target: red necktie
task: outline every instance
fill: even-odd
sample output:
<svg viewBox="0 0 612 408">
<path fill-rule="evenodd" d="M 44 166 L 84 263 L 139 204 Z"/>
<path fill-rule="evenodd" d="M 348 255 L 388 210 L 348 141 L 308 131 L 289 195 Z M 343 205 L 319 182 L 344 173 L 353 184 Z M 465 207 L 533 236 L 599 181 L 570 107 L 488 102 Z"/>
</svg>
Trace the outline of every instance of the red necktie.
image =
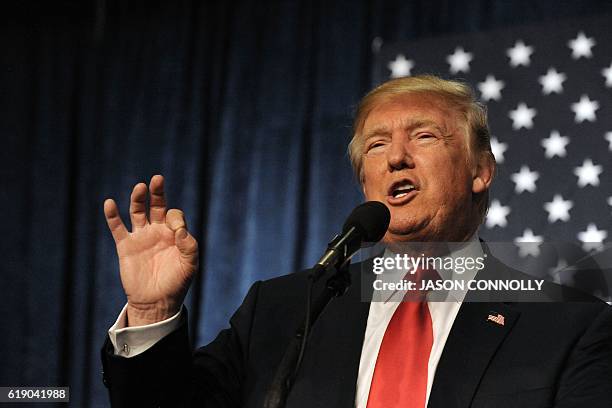
<svg viewBox="0 0 612 408">
<path fill-rule="evenodd" d="M 408 293 L 409 301 L 403 301 L 399 304 L 386 329 L 378 354 L 367 403 L 367 408 L 390 408 L 394 407 L 409 408 L 425 408 L 429 357 L 433 342 L 433 333 L 431 317 L 426 300 L 422 295 L 419 300 L 412 294 Z"/>
</svg>

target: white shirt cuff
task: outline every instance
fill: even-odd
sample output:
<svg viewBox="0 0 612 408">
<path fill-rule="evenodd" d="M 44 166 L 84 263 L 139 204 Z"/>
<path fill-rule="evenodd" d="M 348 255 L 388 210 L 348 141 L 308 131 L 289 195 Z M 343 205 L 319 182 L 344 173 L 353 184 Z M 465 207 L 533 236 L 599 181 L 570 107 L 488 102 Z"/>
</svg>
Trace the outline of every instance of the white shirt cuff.
<svg viewBox="0 0 612 408">
<path fill-rule="evenodd" d="M 165 320 L 148 325 L 140 326 L 126 327 L 127 317 L 127 303 L 119 315 L 115 323 L 108 329 L 108 334 L 114 348 L 114 354 L 127 358 L 134 357 L 146 351 L 166 336 L 177 329 L 181 323 L 182 309 L 175 315 Z"/>
</svg>

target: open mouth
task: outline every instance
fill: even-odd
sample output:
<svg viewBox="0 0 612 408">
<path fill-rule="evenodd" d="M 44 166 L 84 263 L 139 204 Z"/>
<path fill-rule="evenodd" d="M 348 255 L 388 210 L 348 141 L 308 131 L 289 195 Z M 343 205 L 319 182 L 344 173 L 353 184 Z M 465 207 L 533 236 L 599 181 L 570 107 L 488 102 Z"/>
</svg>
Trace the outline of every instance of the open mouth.
<svg viewBox="0 0 612 408">
<path fill-rule="evenodd" d="M 416 185 L 411 181 L 407 179 L 403 179 L 393 183 L 388 192 L 388 201 L 392 204 L 401 204 L 408 200 L 413 194 L 417 189 Z"/>
<path fill-rule="evenodd" d="M 395 198 L 400 198 L 406 196 L 412 191 L 416 188 L 413 185 L 409 184 L 408 185 L 400 187 L 396 189 L 394 189 L 391 195 Z"/>
<path fill-rule="evenodd" d="M 391 188 L 389 190 L 389 196 L 392 196 L 394 198 L 400 198 L 408 195 L 411 191 L 416 190 L 416 186 L 409 180 L 405 179 L 406 180 L 401 180 L 392 184 Z"/>
</svg>

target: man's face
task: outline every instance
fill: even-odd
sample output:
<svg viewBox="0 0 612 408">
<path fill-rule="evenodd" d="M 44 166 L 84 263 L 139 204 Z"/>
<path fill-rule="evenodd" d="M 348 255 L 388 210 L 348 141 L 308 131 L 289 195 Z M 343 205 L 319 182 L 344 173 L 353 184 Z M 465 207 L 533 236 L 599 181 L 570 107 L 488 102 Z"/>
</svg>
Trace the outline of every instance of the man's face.
<svg viewBox="0 0 612 408">
<path fill-rule="evenodd" d="M 416 94 L 399 97 L 377 106 L 369 114 L 364 123 L 363 189 L 367 200 L 382 201 L 390 210 L 392 219 L 383 241 L 390 242 L 411 241 L 415 242 L 436 241 L 458 242 L 467 240 L 474 232 L 477 211 L 473 202 L 473 193 L 481 192 L 489 186 L 490 178 L 483 180 L 469 157 L 465 123 L 460 114 L 450 108 L 444 100 L 435 95 Z"/>
</svg>

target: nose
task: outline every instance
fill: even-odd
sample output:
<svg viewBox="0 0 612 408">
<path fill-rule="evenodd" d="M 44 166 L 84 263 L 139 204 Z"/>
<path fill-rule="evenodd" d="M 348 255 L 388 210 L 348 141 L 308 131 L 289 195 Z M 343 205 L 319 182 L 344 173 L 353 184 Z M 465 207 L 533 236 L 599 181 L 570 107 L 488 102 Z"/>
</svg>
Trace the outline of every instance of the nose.
<svg viewBox="0 0 612 408">
<path fill-rule="evenodd" d="M 412 155 L 409 145 L 410 142 L 401 137 L 396 137 L 395 134 L 387 151 L 387 156 L 388 170 L 391 172 L 408 168 L 414 168 L 414 163 Z"/>
</svg>

